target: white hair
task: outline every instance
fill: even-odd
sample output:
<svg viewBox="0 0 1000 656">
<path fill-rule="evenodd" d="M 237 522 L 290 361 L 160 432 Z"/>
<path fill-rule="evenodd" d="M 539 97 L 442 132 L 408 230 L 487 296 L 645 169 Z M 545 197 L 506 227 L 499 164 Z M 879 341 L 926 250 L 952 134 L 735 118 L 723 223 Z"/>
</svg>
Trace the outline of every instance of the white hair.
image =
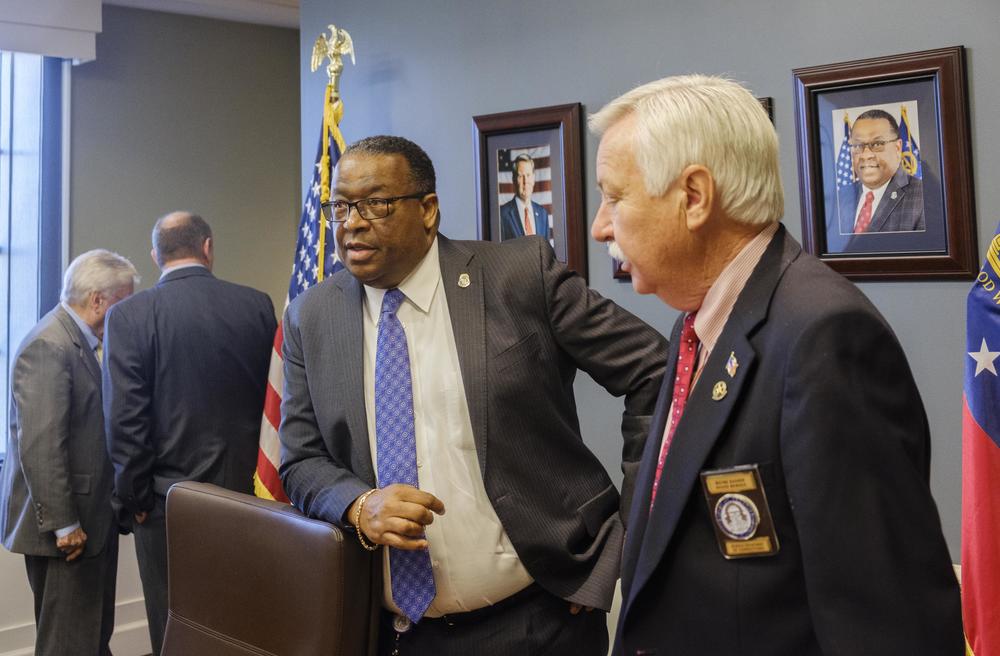
<svg viewBox="0 0 1000 656">
<path fill-rule="evenodd" d="M 81 254 L 72 261 L 64 274 L 61 301 L 79 306 L 85 304 L 92 293 L 97 292 L 110 295 L 130 285 L 137 287 L 141 279 L 134 266 L 127 258 L 104 249 L 96 249 Z"/>
<path fill-rule="evenodd" d="M 744 87 L 729 79 L 703 75 L 686 75 L 666 78 L 637 87 L 609 103 L 587 121 L 590 129 L 599 136 L 620 121 L 632 115 L 636 118 L 634 153 L 647 193 L 652 196 L 661 196 L 688 165 L 699 164 L 709 169 L 715 182 L 721 208 L 728 217 L 746 224 L 764 224 L 779 221 L 785 208 L 779 169 L 777 134 L 760 102 Z"/>
</svg>

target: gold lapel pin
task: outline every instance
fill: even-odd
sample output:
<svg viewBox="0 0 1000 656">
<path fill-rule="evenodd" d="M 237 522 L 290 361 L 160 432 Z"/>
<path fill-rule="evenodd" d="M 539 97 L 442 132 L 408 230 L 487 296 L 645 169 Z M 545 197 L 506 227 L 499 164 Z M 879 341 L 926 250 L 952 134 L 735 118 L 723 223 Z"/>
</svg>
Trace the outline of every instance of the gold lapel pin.
<svg viewBox="0 0 1000 656">
<path fill-rule="evenodd" d="M 728 359 L 725 367 L 726 371 L 731 378 L 735 377 L 736 372 L 739 366 L 739 364 L 734 352 L 731 352 Z"/>
<path fill-rule="evenodd" d="M 468 273 L 461 273 L 458 279 L 458 283 L 457 283 L 460 288 L 466 288 L 470 286 L 471 282 L 470 277 Z"/>
<path fill-rule="evenodd" d="M 727 384 L 723 381 L 718 381 L 714 386 L 712 392 L 712 399 L 715 401 L 720 401 L 726 396 L 727 392 Z"/>
</svg>

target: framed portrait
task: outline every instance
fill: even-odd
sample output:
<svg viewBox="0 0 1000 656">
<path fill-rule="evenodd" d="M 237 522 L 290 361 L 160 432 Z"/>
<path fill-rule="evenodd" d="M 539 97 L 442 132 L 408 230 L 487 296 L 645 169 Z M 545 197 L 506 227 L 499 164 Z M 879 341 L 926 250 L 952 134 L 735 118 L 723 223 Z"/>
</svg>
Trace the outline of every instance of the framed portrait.
<svg viewBox="0 0 1000 656">
<path fill-rule="evenodd" d="M 477 116 L 473 116 L 480 239 L 499 241 L 530 235 L 541 235 L 549 240 L 559 260 L 587 278 L 586 233 L 582 187 L 581 150 L 581 104 L 571 104 Z"/>
<path fill-rule="evenodd" d="M 794 70 L 797 144 L 804 246 L 846 277 L 864 280 L 939 279 L 973 279 L 978 270 L 964 48 L 956 47 Z"/>
</svg>

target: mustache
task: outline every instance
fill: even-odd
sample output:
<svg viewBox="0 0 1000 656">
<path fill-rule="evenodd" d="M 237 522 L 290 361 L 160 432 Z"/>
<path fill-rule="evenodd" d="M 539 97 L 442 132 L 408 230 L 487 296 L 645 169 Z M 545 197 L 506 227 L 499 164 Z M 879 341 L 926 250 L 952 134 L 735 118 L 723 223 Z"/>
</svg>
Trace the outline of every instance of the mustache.
<svg viewBox="0 0 1000 656">
<path fill-rule="evenodd" d="M 627 263 L 628 259 L 615 241 L 611 241 L 607 243 L 608 252 L 611 257 L 623 263 Z"/>
</svg>

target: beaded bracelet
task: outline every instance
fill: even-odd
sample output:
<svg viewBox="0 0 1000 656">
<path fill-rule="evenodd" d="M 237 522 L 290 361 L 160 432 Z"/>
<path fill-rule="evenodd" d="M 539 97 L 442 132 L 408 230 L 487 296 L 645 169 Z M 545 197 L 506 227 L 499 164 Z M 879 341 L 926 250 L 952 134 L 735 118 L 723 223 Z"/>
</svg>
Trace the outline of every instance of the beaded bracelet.
<svg viewBox="0 0 1000 656">
<path fill-rule="evenodd" d="M 360 518 L 363 506 L 369 496 L 375 492 L 378 488 L 374 488 L 363 494 L 359 499 L 357 507 L 354 514 L 354 523 L 358 539 L 362 547 L 368 551 L 374 551 L 377 549 L 377 545 L 368 542 L 365 537 L 360 526 Z"/>
</svg>

